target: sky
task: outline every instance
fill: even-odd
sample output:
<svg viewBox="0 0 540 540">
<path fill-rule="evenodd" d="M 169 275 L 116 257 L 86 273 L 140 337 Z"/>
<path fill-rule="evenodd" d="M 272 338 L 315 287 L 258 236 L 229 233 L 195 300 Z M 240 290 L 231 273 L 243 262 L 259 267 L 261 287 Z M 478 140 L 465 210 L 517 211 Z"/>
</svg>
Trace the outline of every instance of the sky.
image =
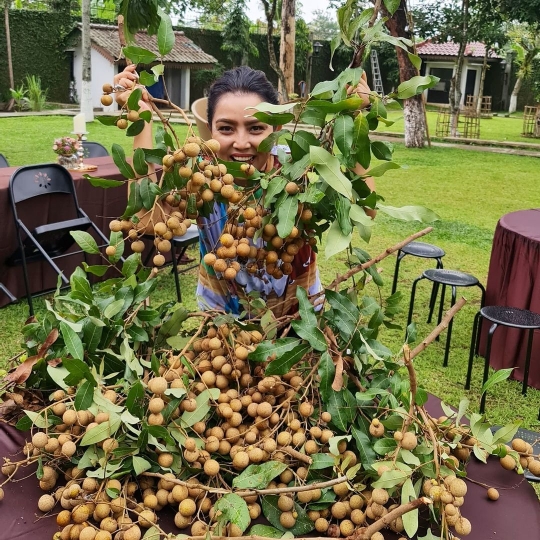
<svg viewBox="0 0 540 540">
<path fill-rule="evenodd" d="M 301 9 L 301 14 L 305 21 L 310 22 L 313 17 L 312 13 L 317 10 L 328 10 L 328 12 L 333 17 L 335 17 L 335 10 L 329 10 L 328 7 L 328 0 L 302 0 L 303 7 Z M 264 19 L 264 12 L 260 0 L 247 0 L 247 11 L 248 17 L 252 20 L 259 18 Z"/>
</svg>

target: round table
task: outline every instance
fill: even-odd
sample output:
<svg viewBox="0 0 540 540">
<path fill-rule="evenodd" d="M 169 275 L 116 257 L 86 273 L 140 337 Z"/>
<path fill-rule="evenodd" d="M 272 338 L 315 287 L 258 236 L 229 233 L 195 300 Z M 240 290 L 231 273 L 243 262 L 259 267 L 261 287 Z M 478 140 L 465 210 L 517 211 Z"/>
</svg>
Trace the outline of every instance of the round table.
<svg viewBox="0 0 540 540">
<path fill-rule="evenodd" d="M 540 208 L 513 212 L 505 215 L 499 220 L 495 232 L 488 274 L 485 306 L 508 306 L 540 313 Z M 522 331 L 501 326 L 494 335 L 490 360 L 490 364 L 494 369 L 513 368 L 512 378 L 523 381 L 527 342 Z M 540 389 L 540 331 L 535 331 L 528 385 Z M 487 323 L 482 330 L 484 341 L 487 335 Z"/>
</svg>

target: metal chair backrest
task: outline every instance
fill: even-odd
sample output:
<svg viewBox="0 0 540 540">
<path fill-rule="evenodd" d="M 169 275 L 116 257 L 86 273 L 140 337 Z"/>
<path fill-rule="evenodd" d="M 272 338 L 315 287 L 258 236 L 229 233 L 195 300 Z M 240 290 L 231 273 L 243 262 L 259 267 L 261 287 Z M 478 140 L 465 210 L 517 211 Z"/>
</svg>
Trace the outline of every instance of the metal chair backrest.
<svg viewBox="0 0 540 540">
<path fill-rule="evenodd" d="M 0 153 L 0 168 L 9 167 L 9 164 L 7 160 L 4 155 Z"/>
<path fill-rule="evenodd" d="M 57 164 L 52 163 L 50 164 L 40 164 L 20 167 L 13 173 L 10 179 L 10 195 L 13 205 L 32 198 L 56 193 L 60 193 L 72 195 L 75 204 L 78 208 L 78 204 L 73 180 L 69 172 L 63 167 Z"/>
<path fill-rule="evenodd" d="M 97 142 L 87 141 L 83 142 L 84 157 L 89 158 L 106 157 L 110 155 L 106 147 L 101 144 Z"/>
</svg>

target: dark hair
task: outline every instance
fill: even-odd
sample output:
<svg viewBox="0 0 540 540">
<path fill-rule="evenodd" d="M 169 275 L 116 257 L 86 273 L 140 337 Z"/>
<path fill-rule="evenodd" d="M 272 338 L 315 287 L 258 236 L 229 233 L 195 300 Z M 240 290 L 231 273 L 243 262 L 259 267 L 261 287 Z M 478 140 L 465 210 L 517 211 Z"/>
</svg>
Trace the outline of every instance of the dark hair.
<svg viewBox="0 0 540 540">
<path fill-rule="evenodd" d="M 278 93 L 274 87 L 268 80 L 264 72 L 259 70 L 255 70 L 247 66 L 242 66 L 226 71 L 223 75 L 214 82 L 210 89 L 208 96 L 207 114 L 208 124 L 211 126 L 216 107 L 219 100 L 223 95 L 228 93 L 243 94 L 255 94 L 261 97 L 262 101 L 274 104 L 279 104 Z"/>
</svg>

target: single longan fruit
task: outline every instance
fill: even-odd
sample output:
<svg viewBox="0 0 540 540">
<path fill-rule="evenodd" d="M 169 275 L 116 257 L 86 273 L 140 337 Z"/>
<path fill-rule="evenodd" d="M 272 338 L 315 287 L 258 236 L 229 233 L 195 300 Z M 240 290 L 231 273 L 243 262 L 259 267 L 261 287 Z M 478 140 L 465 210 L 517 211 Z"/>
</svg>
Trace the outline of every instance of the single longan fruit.
<svg viewBox="0 0 540 540">
<path fill-rule="evenodd" d="M 462 517 L 459 517 L 455 525 L 454 524 L 454 528 L 457 534 L 465 536 L 469 534 L 471 534 L 470 533 L 472 529 L 470 521 L 466 518 Z"/>
<path fill-rule="evenodd" d="M 347 495 L 349 492 L 349 488 L 347 483 L 346 482 L 342 482 L 333 486 L 333 490 L 335 494 L 339 497 L 343 497 Z"/>
<path fill-rule="evenodd" d="M 72 457 L 75 453 L 77 449 L 76 444 L 72 441 L 67 441 L 62 445 L 61 452 L 62 454 L 67 457 Z"/>
<path fill-rule="evenodd" d="M 213 267 L 217 260 L 217 258 L 215 254 L 211 253 L 207 253 L 203 258 L 204 263 L 208 265 Z"/>
<path fill-rule="evenodd" d="M 182 516 L 187 517 L 193 516 L 197 512 L 197 508 L 196 504 L 194 500 L 189 498 L 186 498 L 180 502 L 179 507 L 179 512 Z"/>
<path fill-rule="evenodd" d="M 343 519 L 347 516 L 348 512 L 348 510 L 347 505 L 343 502 L 337 502 L 332 505 L 331 510 L 332 516 L 337 519 Z"/>
<path fill-rule="evenodd" d="M 134 253 L 141 253 L 144 251 L 145 247 L 145 245 L 143 241 L 141 240 L 137 240 L 133 242 L 132 241 L 131 248 Z"/>
<path fill-rule="evenodd" d="M 172 465 L 174 460 L 174 456 L 170 453 L 168 452 L 164 452 L 158 456 L 158 463 L 161 467 L 168 468 Z"/>
<path fill-rule="evenodd" d="M 117 250 L 115 246 L 110 246 L 107 246 L 106 251 L 105 249 L 106 255 L 110 257 L 115 255 Z"/>
<path fill-rule="evenodd" d="M 296 523 L 296 519 L 293 514 L 292 512 L 283 512 L 280 516 L 280 524 L 285 528 L 289 529 L 294 527 Z"/>
<path fill-rule="evenodd" d="M 300 414 L 301 415 L 306 418 L 311 416 L 313 414 L 314 408 L 312 404 L 308 402 L 304 402 L 302 403 L 301 403 L 298 410 Z"/>
<path fill-rule="evenodd" d="M 204 472 L 209 476 L 215 476 L 219 474 L 220 468 L 219 462 L 213 459 L 206 460 L 203 466 Z"/>
<path fill-rule="evenodd" d="M 288 182 L 285 187 L 285 191 L 290 195 L 292 195 L 297 194 L 299 190 L 299 185 L 294 182 Z"/>
<path fill-rule="evenodd" d="M 532 474 L 536 476 L 540 476 L 540 461 L 535 460 L 529 457 L 527 467 Z"/>
<path fill-rule="evenodd" d="M 165 263 L 165 258 L 164 256 L 160 254 L 156 254 L 153 258 L 153 265 L 157 267 L 160 267 L 164 265 Z"/>
<path fill-rule="evenodd" d="M 128 123 L 127 119 L 121 118 L 117 121 L 116 125 L 119 129 L 123 130 L 127 128 L 128 127 Z"/>
<path fill-rule="evenodd" d="M 90 515 L 90 508 L 85 505 L 78 505 L 72 512 L 72 518 L 73 522 L 77 524 L 81 524 L 89 519 Z"/>
<path fill-rule="evenodd" d="M 205 140 L 204 144 L 210 151 L 216 154 L 220 151 L 220 143 L 216 140 L 214 139 L 210 139 L 206 141 Z"/>
<path fill-rule="evenodd" d="M 388 501 L 389 497 L 388 493 L 385 489 L 377 488 L 372 491 L 372 501 L 381 505 L 385 505 Z"/>
<path fill-rule="evenodd" d="M 285 512 L 292 511 L 294 507 L 294 502 L 292 498 L 285 495 L 280 495 L 278 499 L 278 503 L 277 504 L 279 509 L 283 512 Z"/>
<path fill-rule="evenodd" d="M 168 383 L 164 377 L 156 377 L 149 380 L 148 385 L 149 390 L 153 393 L 160 395 L 164 394 L 168 387 Z"/>
<path fill-rule="evenodd" d="M 108 94 L 113 92 L 113 87 L 111 83 L 104 83 L 102 87 L 102 89 L 103 93 Z"/>
<path fill-rule="evenodd" d="M 195 157 L 199 154 L 201 150 L 199 145 L 196 143 L 188 143 L 183 147 L 183 151 L 187 157 Z"/>
<path fill-rule="evenodd" d="M 108 106 L 112 105 L 113 101 L 113 97 L 108 94 L 105 94 L 100 97 L 102 105 L 107 106 Z"/>
<path fill-rule="evenodd" d="M 114 232 L 120 232 L 122 229 L 122 225 L 121 221 L 117 220 L 112 220 L 109 224 L 109 229 Z M 54 400 L 57 401 L 59 400 Z"/>
<path fill-rule="evenodd" d="M 316 531 L 320 533 L 324 533 L 328 530 L 329 524 L 328 520 L 324 518 L 320 517 L 315 521 L 315 527 Z"/>
<path fill-rule="evenodd" d="M 38 449 L 44 448 L 47 444 L 49 439 L 46 433 L 42 432 L 38 432 L 33 435 L 32 440 L 32 444 L 33 444 L 35 448 L 40 448 Z"/>
<path fill-rule="evenodd" d="M 138 121 L 140 117 L 139 112 L 134 110 L 130 110 L 127 114 L 127 118 L 130 122 L 134 122 Z"/>
<path fill-rule="evenodd" d="M 44 512 L 48 512 L 53 509 L 56 503 L 55 499 L 52 495 L 46 494 L 40 497 L 38 501 L 38 507 L 40 511 Z"/>
<path fill-rule="evenodd" d="M 123 540 L 139 540 L 142 536 L 142 532 L 138 525 L 134 525 L 125 530 L 123 536 Z"/>
<path fill-rule="evenodd" d="M 417 444 L 417 438 L 415 434 L 411 432 L 407 432 L 403 434 L 403 438 L 401 442 L 402 447 L 407 450 L 413 450 L 416 448 Z"/>
<path fill-rule="evenodd" d="M 464 497 L 467 492 L 467 485 L 464 480 L 456 478 L 450 485 L 449 487 L 449 491 L 451 492 L 454 497 Z"/>
<path fill-rule="evenodd" d="M 348 536 L 352 535 L 356 527 L 351 520 L 342 520 L 339 525 L 341 533 L 344 537 L 348 537 Z"/>
<path fill-rule="evenodd" d="M 516 462 L 512 456 L 508 455 L 507 455 L 500 459 L 500 463 L 503 468 L 507 470 L 511 470 L 515 469 L 516 465 Z"/>
<path fill-rule="evenodd" d="M 497 489 L 493 488 L 489 488 L 487 491 L 487 496 L 489 500 L 495 501 L 499 499 L 499 493 Z"/>
</svg>

